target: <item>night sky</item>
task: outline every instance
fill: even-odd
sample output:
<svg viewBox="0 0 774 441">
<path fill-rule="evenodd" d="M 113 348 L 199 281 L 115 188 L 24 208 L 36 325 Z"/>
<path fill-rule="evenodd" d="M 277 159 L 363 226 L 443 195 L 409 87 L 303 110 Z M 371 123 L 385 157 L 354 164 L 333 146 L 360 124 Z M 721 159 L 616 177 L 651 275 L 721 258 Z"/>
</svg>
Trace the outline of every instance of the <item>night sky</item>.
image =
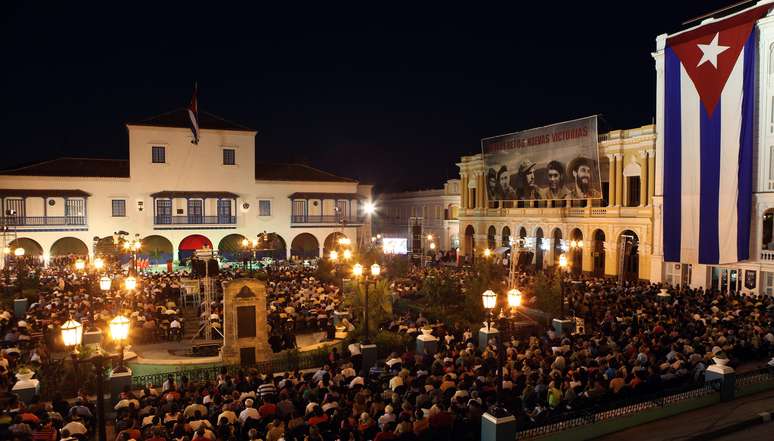
<svg viewBox="0 0 774 441">
<path fill-rule="evenodd" d="M 604 115 L 600 130 L 628 128 L 650 123 L 655 115 L 655 72 L 651 54 L 657 34 L 679 30 L 682 22 L 731 3 L 727 1 L 670 1 L 638 2 L 580 2 L 559 6 L 553 2 L 514 3 L 513 9 L 472 9 L 473 2 L 461 3 L 459 8 L 443 3 L 424 9 L 392 2 L 360 8 L 309 10 L 299 2 L 290 10 L 274 10 L 257 1 L 251 6 L 196 6 L 191 2 L 166 6 L 127 1 L 122 9 L 107 3 L 81 7 L 70 1 L 48 6 L 37 2 L 3 7 L 0 18 L 0 137 L 3 152 L 0 169 L 61 156 L 127 158 L 127 135 L 124 124 L 188 105 L 194 81 L 199 81 L 199 108 L 258 130 L 256 153 L 265 160 L 302 162 L 372 184 L 382 191 L 441 187 L 445 179 L 458 176 L 459 156 L 479 152 L 481 138 L 597 113 Z"/>
</svg>

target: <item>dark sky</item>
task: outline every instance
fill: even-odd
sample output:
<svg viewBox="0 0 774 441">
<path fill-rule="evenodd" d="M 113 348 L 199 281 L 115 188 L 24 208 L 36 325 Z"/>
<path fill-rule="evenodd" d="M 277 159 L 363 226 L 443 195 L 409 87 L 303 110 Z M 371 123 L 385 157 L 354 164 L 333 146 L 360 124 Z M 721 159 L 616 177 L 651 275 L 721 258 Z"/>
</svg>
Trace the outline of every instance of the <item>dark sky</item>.
<svg viewBox="0 0 774 441">
<path fill-rule="evenodd" d="M 392 2 L 361 8 L 309 10 L 301 2 L 286 10 L 275 10 L 258 1 L 250 5 L 198 6 L 191 2 L 173 5 L 110 2 L 80 7 L 74 1 L 51 5 L 29 2 L 0 10 L 0 120 L 3 168 L 59 156 L 127 157 L 127 135 L 123 124 L 187 105 L 195 79 L 200 83 L 200 108 L 259 130 L 256 142 L 258 155 L 266 160 L 301 161 L 335 173 L 378 185 L 379 190 L 396 190 L 439 187 L 446 178 L 457 176 L 456 164 L 461 155 L 479 152 L 481 138 L 597 113 L 603 114 L 607 129 L 628 128 L 650 123 L 655 113 L 655 75 L 651 53 L 656 35 L 681 29 L 681 22 L 731 2 L 673 0 L 641 2 L 530 2 L 513 2 L 513 9 L 473 9 L 474 2 L 463 2 L 459 8 L 442 3 L 424 9 Z"/>
</svg>

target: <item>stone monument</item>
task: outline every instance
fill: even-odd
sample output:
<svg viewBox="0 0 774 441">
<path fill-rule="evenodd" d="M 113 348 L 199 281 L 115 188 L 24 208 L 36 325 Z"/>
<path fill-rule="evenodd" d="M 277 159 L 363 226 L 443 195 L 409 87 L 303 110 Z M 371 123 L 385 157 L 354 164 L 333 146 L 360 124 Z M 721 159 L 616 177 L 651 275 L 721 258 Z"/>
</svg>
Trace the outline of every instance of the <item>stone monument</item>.
<svg viewBox="0 0 774 441">
<path fill-rule="evenodd" d="M 271 352 L 268 342 L 268 332 L 266 302 L 266 287 L 263 281 L 245 278 L 233 280 L 224 284 L 224 341 L 221 352 L 221 357 L 224 364 L 239 364 L 248 366 L 267 359 Z"/>
</svg>

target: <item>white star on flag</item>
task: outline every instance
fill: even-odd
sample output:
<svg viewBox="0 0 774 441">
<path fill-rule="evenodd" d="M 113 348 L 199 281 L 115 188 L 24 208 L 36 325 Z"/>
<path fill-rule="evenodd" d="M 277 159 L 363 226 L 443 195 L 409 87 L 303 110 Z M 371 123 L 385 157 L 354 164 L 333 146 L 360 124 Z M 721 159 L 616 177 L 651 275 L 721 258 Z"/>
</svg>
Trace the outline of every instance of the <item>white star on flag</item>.
<svg viewBox="0 0 774 441">
<path fill-rule="evenodd" d="M 720 46 L 718 43 L 719 33 L 716 33 L 712 41 L 708 44 L 697 44 L 698 48 L 702 51 L 702 57 L 697 65 L 697 67 L 708 61 L 717 69 L 717 61 L 718 55 L 730 48 L 727 46 Z"/>
</svg>

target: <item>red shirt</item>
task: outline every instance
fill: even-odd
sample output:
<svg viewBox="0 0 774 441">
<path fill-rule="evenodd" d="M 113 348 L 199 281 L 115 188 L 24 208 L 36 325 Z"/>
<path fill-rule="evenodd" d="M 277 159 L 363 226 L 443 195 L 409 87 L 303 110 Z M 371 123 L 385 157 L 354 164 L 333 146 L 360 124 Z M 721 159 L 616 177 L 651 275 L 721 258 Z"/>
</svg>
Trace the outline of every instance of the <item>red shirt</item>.
<svg viewBox="0 0 774 441">
<path fill-rule="evenodd" d="M 309 426 L 315 426 L 317 425 L 328 421 L 328 417 L 327 414 L 324 414 L 320 416 L 315 416 L 311 417 L 308 421 Z"/>
<path fill-rule="evenodd" d="M 266 403 L 259 407 L 258 411 L 262 418 L 263 417 L 269 416 L 273 416 L 276 414 L 277 410 L 277 406 L 273 403 Z"/>
<path fill-rule="evenodd" d="M 392 440 L 397 439 L 397 435 L 394 434 L 394 432 L 387 431 L 387 432 L 381 431 L 383 432 L 380 432 L 374 437 L 374 441 L 379 441 Z"/>
</svg>

